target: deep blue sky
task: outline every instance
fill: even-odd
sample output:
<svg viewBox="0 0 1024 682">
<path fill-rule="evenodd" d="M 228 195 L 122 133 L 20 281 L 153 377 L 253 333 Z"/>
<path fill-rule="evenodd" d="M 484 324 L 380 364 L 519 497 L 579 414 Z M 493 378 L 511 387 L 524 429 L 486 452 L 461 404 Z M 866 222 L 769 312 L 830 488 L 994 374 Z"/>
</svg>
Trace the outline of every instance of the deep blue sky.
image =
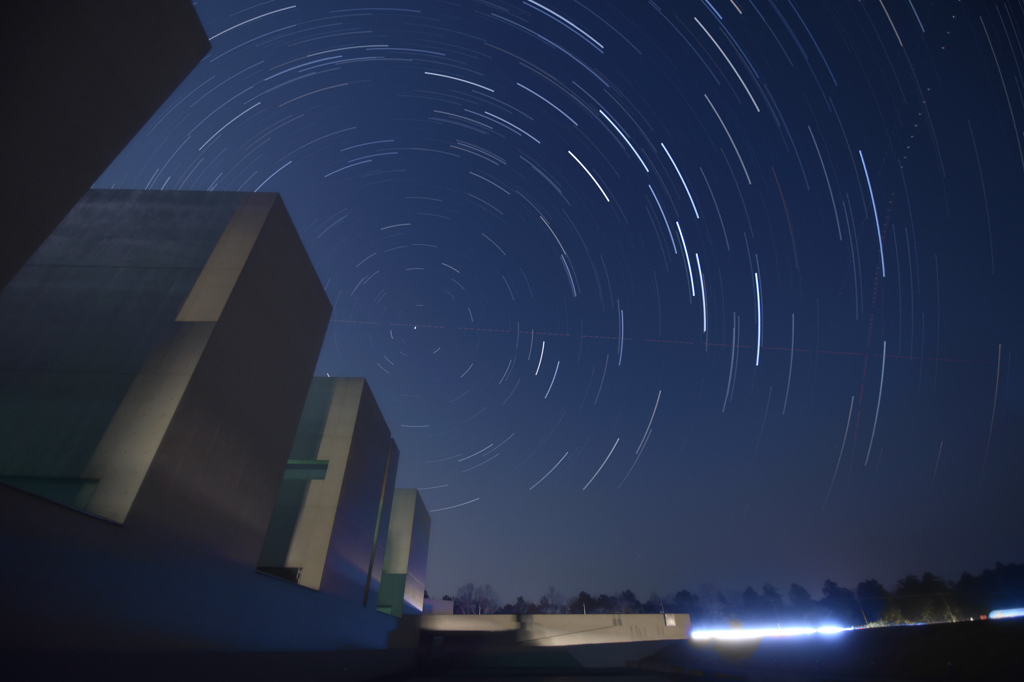
<svg viewBox="0 0 1024 682">
<path fill-rule="evenodd" d="M 668 593 L 709 584 L 726 589 L 800 582 L 816 595 L 826 577 L 850 586 L 872 576 L 886 583 L 928 569 L 944 577 L 1024 558 L 1021 246 L 1020 200 L 1024 186 L 1024 10 L 1019 3 L 745 0 L 627 2 L 389 1 L 371 9 L 351 2 L 200 2 L 195 3 L 213 50 L 95 186 L 281 192 L 335 308 L 316 373 L 367 377 L 401 450 L 398 485 L 419 488 L 433 514 L 427 588 L 436 597 L 470 580 L 493 585 L 502 601 L 538 597 L 551 585 L 562 591 Z"/>
</svg>

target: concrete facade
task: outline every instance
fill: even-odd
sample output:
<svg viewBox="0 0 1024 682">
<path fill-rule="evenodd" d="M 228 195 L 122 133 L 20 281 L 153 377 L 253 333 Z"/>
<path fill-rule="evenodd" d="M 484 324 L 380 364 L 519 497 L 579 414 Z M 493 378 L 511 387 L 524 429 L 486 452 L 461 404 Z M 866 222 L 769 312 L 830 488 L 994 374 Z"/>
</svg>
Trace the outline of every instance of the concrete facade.
<svg viewBox="0 0 1024 682">
<path fill-rule="evenodd" d="M 313 379 L 278 495 L 269 531 L 258 563 L 262 570 L 293 579 L 301 585 L 348 599 L 371 609 L 377 608 L 399 453 L 365 378 L 317 378 Z"/>
<path fill-rule="evenodd" d="M 420 613 L 424 611 L 424 598 L 430 527 L 431 519 L 422 498 L 417 489 L 397 489 L 394 494 L 386 547 L 378 606 L 378 610 L 400 617 L 404 613 Z"/>
<path fill-rule="evenodd" d="M 90 191 L 0 295 L 0 480 L 113 521 L 150 536 L 178 541 L 250 566 L 257 561 L 331 307 L 279 196 L 272 194 L 116 191 Z"/>
<path fill-rule="evenodd" d="M 5 160 L 2 178 L 5 202 L 4 248 L 0 250 L 0 290 L 5 286 L 107 167 L 211 48 L 192 3 L 187 0 L 140 2 L 136 0 L 105 0 L 86 3 L 19 3 L 0 26 L 5 88 L 18 96 L 7 98 L 0 138 Z"/>
</svg>

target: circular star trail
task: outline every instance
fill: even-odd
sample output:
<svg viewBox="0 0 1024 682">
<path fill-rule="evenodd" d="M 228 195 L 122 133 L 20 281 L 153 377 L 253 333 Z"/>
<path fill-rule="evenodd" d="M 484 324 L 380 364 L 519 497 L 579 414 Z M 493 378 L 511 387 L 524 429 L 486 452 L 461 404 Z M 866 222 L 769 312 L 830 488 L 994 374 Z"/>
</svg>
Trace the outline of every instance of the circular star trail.
<svg viewBox="0 0 1024 682">
<path fill-rule="evenodd" d="M 893 579 L 909 572 L 977 570 L 994 562 L 1020 560 L 1022 401 L 1018 361 L 1022 341 L 1019 200 L 1024 178 L 1024 11 L 1016 4 L 711 0 L 614 3 L 560 0 L 413 2 L 366 8 L 339 2 L 196 3 L 213 49 L 96 186 L 281 193 L 334 307 L 316 374 L 367 377 L 401 451 L 398 485 L 419 488 L 433 514 L 428 588 L 436 597 L 469 580 L 492 583 L 505 601 L 547 589 L 668 592 L 688 586 Z"/>
</svg>

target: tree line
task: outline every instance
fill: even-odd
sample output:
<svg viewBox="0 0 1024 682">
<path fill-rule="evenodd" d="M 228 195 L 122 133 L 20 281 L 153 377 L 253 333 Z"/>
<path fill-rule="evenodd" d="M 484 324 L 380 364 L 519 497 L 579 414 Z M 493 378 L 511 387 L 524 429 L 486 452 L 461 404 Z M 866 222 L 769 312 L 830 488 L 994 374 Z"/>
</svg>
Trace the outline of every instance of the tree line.
<svg viewBox="0 0 1024 682">
<path fill-rule="evenodd" d="M 444 599 L 454 601 L 453 609 L 456 614 L 665 613 L 687 613 L 695 627 L 748 625 L 805 624 L 855 626 L 954 621 L 981 617 L 996 609 L 1024 607 L 1024 564 L 997 564 L 975 576 L 965 572 L 953 583 L 928 572 L 899 579 L 894 587 L 888 589 L 875 579 L 864 580 L 851 589 L 826 579 L 821 590 L 821 597 L 816 599 L 801 585 L 792 583 L 784 595 L 771 584 L 764 584 L 760 591 L 751 586 L 740 592 L 726 593 L 707 583 L 696 592 L 681 590 L 672 595 L 661 596 L 654 594 L 642 602 L 629 588 L 617 595 L 591 595 L 584 591 L 568 598 L 552 586 L 536 603 L 521 597 L 502 605 L 495 590 L 489 585 L 464 584 L 454 596 L 444 595 Z"/>
</svg>

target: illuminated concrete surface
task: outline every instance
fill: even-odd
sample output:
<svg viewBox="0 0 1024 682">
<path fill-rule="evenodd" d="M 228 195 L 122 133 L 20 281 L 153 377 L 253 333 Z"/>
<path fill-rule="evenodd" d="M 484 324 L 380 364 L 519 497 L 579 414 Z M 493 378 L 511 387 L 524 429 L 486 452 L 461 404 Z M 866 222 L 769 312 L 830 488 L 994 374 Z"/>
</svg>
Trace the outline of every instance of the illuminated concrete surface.
<svg viewBox="0 0 1024 682">
<path fill-rule="evenodd" d="M 430 527 L 430 515 L 417 489 L 397 489 L 394 493 L 378 605 L 378 609 L 398 617 L 405 613 L 419 613 L 424 611 L 424 598 Z"/>
<path fill-rule="evenodd" d="M 391 636 L 391 648 L 416 648 L 420 659 L 442 671 L 459 671 L 466 676 L 472 676 L 468 671 L 501 668 L 619 668 L 673 645 L 689 640 L 690 622 L 687 614 L 489 615 L 405 615 Z"/>
<path fill-rule="evenodd" d="M 141 2 L 137 0 L 106 0 L 86 3 L 20 3 L 0 25 L 0 42 L 4 50 L 3 83 L 12 96 L 5 98 L 4 125 L 0 130 L 0 142 L 7 170 L 3 175 L 5 210 L 4 246 L 0 251 L 0 290 L 5 286 L 113 160 L 211 48 L 191 2 L 184 0 Z"/>
<path fill-rule="evenodd" d="M 156 537 L 190 542 L 196 549 L 255 566 L 330 313 L 329 303 L 279 196 L 260 194 L 91 190 L 54 232 L 0 296 L 0 480 Z"/>
<path fill-rule="evenodd" d="M 688 639 L 690 635 L 690 620 L 688 614 L 609 614 L 457 615 L 424 614 L 419 616 L 411 615 L 403 618 L 403 627 L 407 619 L 423 632 L 438 633 L 495 632 L 515 632 L 517 643 L 530 646 L 563 646 L 652 641 L 670 641 Z"/>
<path fill-rule="evenodd" d="M 295 578 L 300 585 L 344 597 L 372 609 L 377 607 L 399 452 L 365 379 L 320 377 L 313 379 L 279 492 L 274 513 L 259 562 L 261 569 Z"/>
</svg>

